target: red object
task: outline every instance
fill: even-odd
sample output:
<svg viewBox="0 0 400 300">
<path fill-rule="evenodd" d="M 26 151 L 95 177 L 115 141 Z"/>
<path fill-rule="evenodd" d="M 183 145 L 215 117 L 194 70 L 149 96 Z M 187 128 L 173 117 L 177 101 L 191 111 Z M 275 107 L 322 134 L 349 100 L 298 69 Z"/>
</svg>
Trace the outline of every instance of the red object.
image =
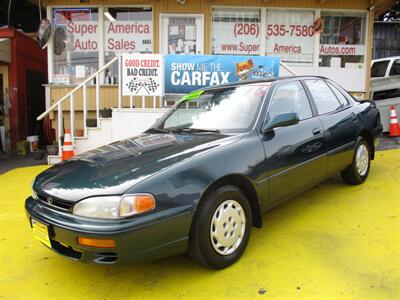
<svg viewBox="0 0 400 300">
<path fill-rule="evenodd" d="M 41 72 L 47 79 L 47 50 L 40 49 L 36 41 L 29 37 L 25 34 L 13 28 L 4 28 L 0 30 L 0 39 L 10 39 L 11 49 L 11 61 L 8 65 L 8 75 L 9 99 L 11 106 L 9 111 L 10 127 L 11 149 L 16 149 L 16 143 L 21 140 L 26 140 L 28 133 L 28 109 L 27 72 L 32 71 Z"/>
<path fill-rule="evenodd" d="M 389 136 L 392 137 L 396 137 L 400 136 L 400 128 L 399 123 L 397 117 L 396 111 L 394 106 L 393 105 L 389 108 L 391 109 L 390 114 L 390 119 Z"/>
<path fill-rule="evenodd" d="M 71 158 L 75 155 L 74 152 L 71 137 L 70 130 L 66 128 L 64 138 L 64 143 L 62 147 L 62 161 L 67 160 Z"/>
</svg>

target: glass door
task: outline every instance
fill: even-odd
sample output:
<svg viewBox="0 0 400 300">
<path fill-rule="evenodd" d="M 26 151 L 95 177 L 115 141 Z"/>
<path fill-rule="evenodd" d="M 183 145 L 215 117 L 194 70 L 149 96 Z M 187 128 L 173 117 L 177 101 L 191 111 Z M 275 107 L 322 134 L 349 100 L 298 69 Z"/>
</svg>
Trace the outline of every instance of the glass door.
<svg viewBox="0 0 400 300">
<path fill-rule="evenodd" d="M 160 52 L 164 54 L 203 54 L 204 50 L 204 19 L 203 15 L 185 14 L 160 14 Z"/>
</svg>

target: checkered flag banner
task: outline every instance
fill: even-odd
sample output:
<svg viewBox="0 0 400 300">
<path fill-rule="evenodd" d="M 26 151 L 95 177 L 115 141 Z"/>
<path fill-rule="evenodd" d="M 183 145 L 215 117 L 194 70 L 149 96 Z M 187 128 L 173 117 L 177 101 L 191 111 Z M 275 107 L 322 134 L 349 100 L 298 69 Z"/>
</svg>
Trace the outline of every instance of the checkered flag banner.
<svg viewBox="0 0 400 300">
<path fill-rule="evenodd" d="M 148 78 L 144 79 L 136 77 L 133 77 L 129 83 L 126 84 L 128 88 L 132 93 L 137 94 L 143 87 L 149 95 L 156 92 L 160 84 L 156 82 L 153 78 Z"/>
</svg>

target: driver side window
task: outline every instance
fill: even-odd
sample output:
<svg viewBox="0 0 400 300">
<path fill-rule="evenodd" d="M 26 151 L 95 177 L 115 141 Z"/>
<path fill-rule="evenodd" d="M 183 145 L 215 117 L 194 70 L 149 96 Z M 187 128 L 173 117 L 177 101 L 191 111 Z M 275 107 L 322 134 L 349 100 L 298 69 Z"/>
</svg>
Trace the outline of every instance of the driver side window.
<svg viewBox="0 0 400 300">
<path fill-rule="evenodd" d="M 299 120 L 302 120 L 310 118 L 313 116 L 312 110 L 306 93 L 302 85 L 299 81 L 294 81 L 278 86 L 273 94 L 270 105 L 268 115 L 268 119 L 272 120 L 276 115 L 283 113 L 287 113 L 294 112 L 298 114 Z"/>
</svg>

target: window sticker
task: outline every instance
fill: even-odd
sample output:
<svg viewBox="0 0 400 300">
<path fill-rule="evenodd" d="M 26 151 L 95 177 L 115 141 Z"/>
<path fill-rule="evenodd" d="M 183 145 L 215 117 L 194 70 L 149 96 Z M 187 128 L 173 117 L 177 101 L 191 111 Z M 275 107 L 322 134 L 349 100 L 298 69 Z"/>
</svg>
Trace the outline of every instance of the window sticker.
<svg viewBox="0 0 400 300">
<path fill-rule="evenodd" d="M 198 98 L 204 91 L 205 90 L 198 90 L 193 92 L 192 92 L 184 96 L 180 101 L 180 103 L 190 100 Z"/>
</svg>

